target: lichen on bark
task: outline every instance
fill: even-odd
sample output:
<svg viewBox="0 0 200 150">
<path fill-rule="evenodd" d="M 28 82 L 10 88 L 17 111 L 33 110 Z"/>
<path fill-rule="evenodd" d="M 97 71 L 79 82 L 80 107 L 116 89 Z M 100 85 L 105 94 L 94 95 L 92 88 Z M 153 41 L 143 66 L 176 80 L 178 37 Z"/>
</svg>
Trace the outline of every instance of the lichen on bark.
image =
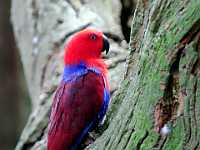
<svg viewBox="0 0 200 150">
<path fill-rule="evenodd" d="M 117 94 L 112 101 L 116 104 L 111 105 L 111 115 L 113 108 L 115 111 L 114 116 L 110 118 L 108 127 L 99 139 L 96 140 L 94 144 L 89 147 L 89 149 L 115 150 L 126 149 L 189 149 L 199 149 L 199 129 L 200 125 L 199 118 L 199 102 L 200 98 L 198 93 L 199 89 L 199 79 L 200 75 L 199 68 L 199 58 L 200 18 L 200 3 L 194 0 L 190 1 L 184 1 L 156 0 L 154 1 L 138 1 L 136 5 L 135 14 L 133 18 L 133 22 L 130 46 L 131 54 L 130 52 L 125 80 Z M 165 125 L 169 128 L 169 133 L 163 135 L 160 131 Z"/>
</svg>

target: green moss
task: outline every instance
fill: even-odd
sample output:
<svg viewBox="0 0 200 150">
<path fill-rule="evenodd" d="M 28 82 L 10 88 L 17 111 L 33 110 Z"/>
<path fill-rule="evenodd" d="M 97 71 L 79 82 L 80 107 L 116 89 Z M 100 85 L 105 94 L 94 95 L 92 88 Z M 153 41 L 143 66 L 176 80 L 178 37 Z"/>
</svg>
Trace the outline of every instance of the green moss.
<svg viewBox="0 0 200 150">
<path fill-rule="evenodd" d="M 138 70 L 133 70 L 135 76 L 123 82 L 122 89 L 116 97 L 114 101 L 120 108 L 119 109 L 114 106 L 111 110 L 117 110 L 113 117 L 108 129 L 111 130 L 111 126 L 117 128 L 112 130 L 114 135 L 110 135 L 106 148 L 120 149 L 124 148 L 124 144 L 127 142 L 126 149 L 136 149 L 137 145 L 148 131 L 148 135 L 140 146 L 141 149 L 147 150 L 152 149 L 159 137 L 159 135 L 153 130 L 154 122 L 153 114 L 154 107 L 159 100 L 164 95 L 164 91 L 160 87 L 160 83 L 162 82 L 166 83 L 169 76 L 169 68 L 172 66 L 169 58 L 171 53 L 175 52 L 177 46 L 182 38 L 189 30 L 192 26 L 200 17 L 200 1 L 193 0 L 185 2 L 185 5 L 181 0 L 177 1 L 162 1 L 161 4 L 164 7 L 159 7 L 155 15 L 150 22 L 149 29 L 143 38 L 138 40 L 143 40 L 142 42 L 138 41 L 138 45 L 140 45 L 139 58 L 139 64 L 136 60 Z M 189 131 L 185 128 L 189 126 L 186 118 L 183 123 L 183 117 L 176 118 L 176 121 L 171 128 L 171 131 L 167 139 L 163 149 L 169 150 L 182 149 L 186 137 Z M 192 80 L 188 73 L 188 69 L 185 70 L 183 66 L 197 59 L 197 52 L 194 51 L 194 47 L 191 43 L 186 49 L 187 50 L 185 57 L 181 57 L 180 64 L 180 82 L 181 88 L 190 88 L 194 87 L 193 83 L 195 78 Z M 189 98 L 184 98 L 186 99 L 184 111 L 189 117 L 190 109 L 190 102 Z M 156 25 L 157 21 L 160 25 L 159 28 L 155 30 Z M 132 34 L 136 35 L 136 29 L 132 29 Z M 185 8 L 181 8 L 182 4 Z M 195 130 L 191 133 L 194 134 Z M 118 137 L 114 137 L 115 134 Z"/>
<path fill-rule="evenodd" d="M 148 36 L 152 36 L 147 38 L 151 42 L 149 45 L 145 45 L 146 50 L 141 51 L 140 68 L 140 74 L 139 78 L 140 82 L 138 89 L 142 89 L 139 97 L 134 97 L 132 98 L 138 101 L 138 102 L 134 109 L 134 116 L 131 118 L 134 120 L 135 128 L 136 132 L 134 132 L 131 138 L 133 146 L 139 140 L 146 130 L 150 132 L 146 142 L 142 145 L 142 149 L 147 149 L 153 145 L 158 134 L 152 134 L 152 128 L 153 120 L 152 113 L 153 115 L 154 106 L 163 95 L 163 91 L 160 88 L 160 81 L 166 81 L 169 74 L 167 72 L 170 66 L 169 61 L 166 55 L 167 55 L 168 51 L 172 51 L 175 46 L 196 21 L 200 18 L 200 5 L 195 2 L 197 1 L 192 1 L 188 4 L 189 6 L 184 10 L 183 15 L 177 16 L 180 12 L 174 12 L 174 8 L 176 8 L 178 4 L 176 1 L 167 12 L 167 15 L 164 15 L 168 23 L 171 22 L 170 28 L 166 31 L 164 28 L 160 27 L 160 29 L 156 35 L 148 34 Z M 166 147 L 166 149 L 181 149 L 181 145 L 180 141 L 182 141 L 184 131 L 182 123 L 179 119 L 176 125 L 171 133 L 166 145 L 170 144 L 170 147 Z M 194 59 L 196 56 L 196 54 L 191 54 L 189 59 Z M 165 20 L 163 20 L 162 23 L 163 27 L 165 24 Z M 185 63 L 188 63 L 188 58 Z"/>
<path fill-rule="evenodd" d="M 183 141 L 184 135 L 184 131 L 183 120 L 184 119 L 180 118 L 178 120 L 177 118 L 175 125 L 173 125 L 173 127 L 171 129 L 171 133 L 170 133 L 168 138 L 163 147 L 163 149 L 168 150 L 181 150 L 182 148 Z"/>
</svg>

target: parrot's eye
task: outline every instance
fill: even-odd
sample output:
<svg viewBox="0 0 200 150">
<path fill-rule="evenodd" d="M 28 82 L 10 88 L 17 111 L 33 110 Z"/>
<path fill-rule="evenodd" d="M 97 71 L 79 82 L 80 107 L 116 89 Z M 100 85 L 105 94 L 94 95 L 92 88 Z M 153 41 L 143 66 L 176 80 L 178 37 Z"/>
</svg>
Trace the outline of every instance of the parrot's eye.
<svg viewBox="0 0 200 150">
<path fill-rule="evenodd" d="M 94 34 L 93 33 L 90 37 L 91 40 L 96 40 L 97 38 L 98 37 Z"/>
</svg>

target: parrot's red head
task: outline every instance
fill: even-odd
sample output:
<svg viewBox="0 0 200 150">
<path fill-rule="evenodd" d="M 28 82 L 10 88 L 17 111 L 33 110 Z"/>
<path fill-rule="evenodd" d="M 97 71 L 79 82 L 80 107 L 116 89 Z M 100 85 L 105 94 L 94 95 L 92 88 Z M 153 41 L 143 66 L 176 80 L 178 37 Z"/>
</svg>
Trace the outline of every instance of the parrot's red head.
<svg viewBox="0 0 200 150">
<path fill-rule="evenodd" d="M 81 31 L 73 35 L 73 36 L 67 44 L 65 48 L 64 63 L 66 64 L 64 65 L 75 64 L 82 62 L 87 62 L 90 60 L 100 59 L 101 57 L 101 52 L 106 51 L 106 54 L 109 50 L 109 43 L 107 39 L 103 34 L 102 32 L 94 30 L 95 29 L 85 29 Z"/>
</svg>

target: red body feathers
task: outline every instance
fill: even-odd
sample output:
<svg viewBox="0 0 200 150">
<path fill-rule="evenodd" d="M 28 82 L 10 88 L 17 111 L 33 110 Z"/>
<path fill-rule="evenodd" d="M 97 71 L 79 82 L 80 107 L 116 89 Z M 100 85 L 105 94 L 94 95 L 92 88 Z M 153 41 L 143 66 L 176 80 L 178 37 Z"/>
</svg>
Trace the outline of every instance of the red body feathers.
<svg viewBox="0 0 200 150">
<path fill-rule="evenodd" d="M 94 73 L 89 73 L 86 75 L 81 77 L 74 82 L 66 84 L 63 80 L 59 86 L 55 96 L 54 104 L 52 112 L 51 120 L 52 120 L 49 132 L 49 136 L 48 141 L 50 145 L 48 150 L 67 150 L 73 142 L 77 141 L 76 140 L 87 124 L 89 124 L 91 121 L 100 110 L 101 106 L 103 103 L 103 90 L 104 84 L 102 78 Z M 58 105 L 56 101 L 60 101 Z"/>
<path fill-rule="evenodd" d="M 76 149 L 80 143 L 82 139 L 92 127 L 98 124 L 102 119 L 106 112 L 108 106 L 109 100 L 109 87 L 106 74 L 107 72 L 106 66 L 101 58 L 101 53 L 104 49 L 110 47 L 105 47 L 105 40 L 102 33 L 91 29 L 87 29 L 80 32 L 76 33 L 65 47 L 65 54 L 64 59 L 65 67 L 63 75 L 63 79 L 60 84 L 56 92 L 53 102 L 49 125 L 48 138 L 48 150 L 69 150 Z"/>
</svg>

